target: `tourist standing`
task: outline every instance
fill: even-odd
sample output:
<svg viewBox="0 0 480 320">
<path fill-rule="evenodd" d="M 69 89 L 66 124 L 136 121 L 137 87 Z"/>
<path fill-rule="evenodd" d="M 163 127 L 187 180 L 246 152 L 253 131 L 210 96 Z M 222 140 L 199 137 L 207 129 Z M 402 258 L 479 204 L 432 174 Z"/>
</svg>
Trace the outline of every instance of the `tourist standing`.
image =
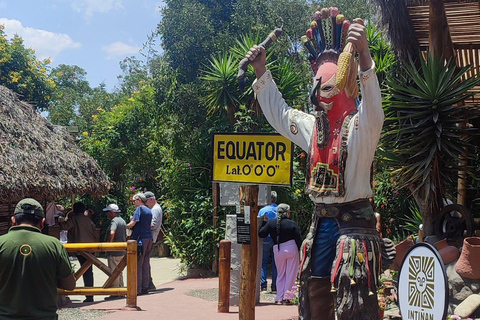
<svg viewBox="0 0 480 320">
<path fill-rule="evenodd" d="M 260 283 L 261 287 L 261 291 L 267 291 L 268 265 L 271 259 L 272 272 L 272 276 L 271 291 L 276 293 L 277 289 L 276 284 L 277 274 L 277 270 L 274 258 L 273 257 L 273 245 L 274 243 L 272 237 L 269 235 L 263 239 L 263 249 L 262 262 Z M 275 191 L 271 191 L 271 195 L 270 198 L 271 204 L 264 207 L 258 212 L 258 217 L 266 217 L 268 221 L 276 218 L 277 210 L 277 194 Z"/>
<path fill-rule="evenodd" d="M 73 206 L 73 210 L 68 213 L 66 221 L 58 223 L 62 230 L 68 230 L 68 243 L 89 243 L 96 242 L 97 238 L 96 227 L 92 220 L 88 217 L 84 215 L 86 209 L 84 204 L 81 202 L 76 202 Z M 83 275 L 84 287 L 93 287 L 94 283 L 93 270 L 91 265 Z M 76 255 L 81 266 L 88 261 L 83 255 Z M 94 300 L 92 295 L 88 295 L 83 302 L 93 302 Z"/>
<path fill-rule="evenodd" d="M 300 229 L 298 225 L 291 219 L 291 213 L 289 204 L 282 203 L 278 205 L 276 218 L 271 220 L 265 217 L 260 228 L 258 233 L 259 237 L 264 238 L 270 235 L 275 243 L 273 248 L 275 263 L 277 267 L 277 293 L 275 301 L 276 304 L 291 304 L 296 294 L 296 286 L 295 281 L 297 277 L 299 264 L 299 251 L 302 241 Z"/>
<path fill-rule="evenodd" d="M 107 231 L 107 242 L 126 242 L 126 223 L 124 219 L 118 215 L 121 212 L 117 204 L 110 204 L 102 210 L 106 212 L 107 217 L 110 221 L 109 227 Z M 126 254 L 126 251 L 108 251 L 107 254 L 108 267 L 113 271 L 119 264 Z M 119 276 L 114 282 L 112 286 L 115 287 L 124 287 L 123 271 Z M 122 296 L 110 296 L 105 298 L 105 300 L 114 299 Z"/>
<path fill-rule="evenodd" d="M 160 233 L 163 220 L 163 213 L 162 209 L 160 205 L 156 200 L 155 194 L 150 191 L 145 192 L 146 202 L 147 207 L 151 208 L 152 215 L 151 228 L 153 245 L 157 242 L 158 237 Z M 152 277 L 150 277 L 149 285 L 148 289 L 149 291 L 156 290 L 156 286 L 154 285 Z M 151 267 L 149 272 L 151 276 Z"/>
<path fill-rule="evenodd" d="M 145 193 L 138 193 L 133 196 L 133 201 L 136 208 L 135 212 L 131 220 L 127 225 L 127 228 L 132 228 L 132 234 L 130 238 L 138 241 L 139 248 L 142 248 L 137 257 L 137 295 L 143 295 L 148 293 L 149 282 L 150 278 L 150 256 L 153 243 L 151 229 L 152 211 L 145 205 L 146 201 Z"/>
<path fill-rule="evenodd" d="M 67 252 L 60 241 L 54 237 L 42 234 L 40 230 L 44 227 L 45 218 L 43 208 L 36 200 L 28 198 L 22 200 L 16 205 L 12 219 L 12 226 L 7 234 L 0 236 L 0 319 L 43 319 L 48 320 L 57 319 L 57 287 L 68 290 L 74 290 L 76 282 Z"/>
</svg>

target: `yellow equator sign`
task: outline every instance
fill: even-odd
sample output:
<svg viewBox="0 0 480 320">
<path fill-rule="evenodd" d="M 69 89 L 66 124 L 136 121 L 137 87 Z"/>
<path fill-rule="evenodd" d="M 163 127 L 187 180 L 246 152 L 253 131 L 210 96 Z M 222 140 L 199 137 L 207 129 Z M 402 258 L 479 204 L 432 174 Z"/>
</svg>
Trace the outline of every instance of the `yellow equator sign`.
<svg viewBox="0 0 480 320">
<path fill-rule="evenodd" d="M 253 134 L 243 133 L 230 134 L 222 133 L 214 133 L 213 138 L 213 181 L 242 182 L 260 184 L 283 185 L 291 185 L 292 175 L 293 143 L 289 140 L 278 134 L 261 134 L 257 133 Z"/>
</svg>

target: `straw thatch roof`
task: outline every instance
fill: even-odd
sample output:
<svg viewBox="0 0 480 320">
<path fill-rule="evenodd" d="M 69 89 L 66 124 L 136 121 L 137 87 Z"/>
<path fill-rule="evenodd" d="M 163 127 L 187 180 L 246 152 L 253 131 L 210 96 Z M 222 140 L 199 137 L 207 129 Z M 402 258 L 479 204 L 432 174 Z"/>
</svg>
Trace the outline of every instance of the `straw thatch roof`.
<svg viewBox="0 0 480 320">
<path fill-rule="evenodd" d="M 74 194 L 90 194 L 96 196 L 106 194 L 110 186 L 109 179 L 92 157 L 81 151 L 65 128 L 53 125 L 43 117 L 30 105 L 19 100 L 15 93 L 0 85 L 0 203 L 15 203 L 22 198 L 31 197 L 40 201 L 51 200 Z"/>
<path fill-rule="evenodd" d="M 466 48 L 480 48 L 480 7 L 479 0 L 444 0 L 444 6 L 449 28 L 450 35 L 455 49 Z M 429 18 L 429 1 L 423 0 L 407 0 L 407 5 L 411 21 L 415 31 L 415 34 L 421 48 L 426 49 L 429 44 L 429 36 L 428 32 Z"/>
<path fill-rule="evenodd" d="M 394 47 L 409 50 L 408 45 L 416 44 L 413 50 L 421 49 L 426 50 L 429 44 L 429 20 L 430 0 L 376 0 L 380 7 L 382 16 L 382 21 L 384 25 L 388 26 L 388 32 Z M 444 6 L 449 28 L 450 35 L 455 48 L 480 48 L 480 25 L 479 21 L 480 17 L 480 0 L 444 0 Z"/>
<path fill-rule="evenodd" d="M 395 50 L 403 61 L 409 55 L 415 58 L 420 50 L 424 51 L 428 49 L 429 43 L 429 24 L 430 4 L 430 0 L 376 0 L 380 6 L 383 24 L 387 26 L 389 37 Z M 449 31 L 455 53 L 456 61 L 458 66 L 472 66 L 467 75 L 467 78 L 480 73 L 480 0 L 444 0 L 445 13 Z M 480 85 L 471 90 L 475 93 L 474 100 L 480 99 Z"/>
<path fill-rule="evenodd" d="M 396 51 L 400 59 L 405 61 L 410 56 L 414 58 L 419 54 L 419 46 L 405 0 L 376 0 L 380 8 L 383 24 L 387 29 L 389 38 L 395 51 Z"/>
</svg>

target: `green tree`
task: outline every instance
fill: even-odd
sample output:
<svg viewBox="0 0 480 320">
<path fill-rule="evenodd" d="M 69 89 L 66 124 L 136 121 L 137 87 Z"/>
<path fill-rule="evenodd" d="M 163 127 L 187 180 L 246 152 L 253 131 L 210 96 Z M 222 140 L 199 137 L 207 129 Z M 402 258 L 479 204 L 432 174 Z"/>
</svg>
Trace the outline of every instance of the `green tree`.
<svg viewBox="0 0 480 320">
<path fill-rule="evenodd" d="M 375 22 L 374 17 L 376 10 L 377 5 L 373 3 L 369 0 L 326 0 L 322 1 L 317 1 L 313 3 L 314 7 L 318 8 L 329 7 L 338 7 L 341 13 L 345 15 L 346 18 L 352 20 L 356 18 L 361 18 L 365 21 Z"/>
<path fill-rule="evenodd" d="M 215 40 L 218 36 L 218 34 L 223 32 L 222 26 L 226 27 L 229 23 L 219 25 L 220 21 L 215 20 L 213 16 L 224 16 L 211 8 L 214 2 L 191 0 L 182 1 L 176 0 L 167 0 L 162 11 L 162 19 L 158 26 L 158 32 L 161 36 L 162 40 L 162 45 L 168 58 L 170 64 L 173 68 L 178 70 L 182 80 L 190 82 L 196 78 L 200 64 L 207 60 L 211 53 L 216 50 Z M 215 25 L 221 26 L 215 30 Z M 229 15 L 224 15 L 228 18 Z M 229 6 L 222 6 L 226 8 Z"/>
<path fill-rule="evenodd" d="M 52 100 L 52 104 L 49 111 L 49 118 L 53 123 L 65 126 L 79 122 L 78 108 L 86 98 L 91 93 L 91 89 L 87 80 L 86 79 L 86 71 L 80 67 L 62 64 L 50 71 L 50 77 L 55 84 L 57 89 L 54 93 Z"/>
<path fill-rule="evenodd" d="M 9 41 L 4 32 L 4 27 L 0 25 L 0 84 L 12 90 L 18 94 L 20 99 L 32 104 L 36 108 L 42 111 L 48 110 L 52 94 L 55 88 L 55 84 L 48 76 L 49 58 L 42 61 L 37 59 L 33 50 L 25 47 L 21 38 L 17 34 Z"/>
<path fill-rule="evenodd" d="M 82 67 L 62 64 L 52 70 L 50 74 L 50 79 L 55 83 L 56 89 L 52 97 L 52 101 L 49 111 L 49 118 L 53 123 L 65 126 L 75 124 L 79 126 L 80 132 L 88 134 L 93 126 L 95 117 L 102 111 L 107 111 L 111 110 L 118 99 L 118 94 L 107 92 L 103 83 L 97 87 L 92 89 L 86 79 L 87 72 Z"/>
<path fill-rule="evenodd" d="M 118 76 L 120 83 L 119 91 L 124 95 L 129 95 L 146 83 L 150 80 L 148 73 L 148 67 L 142 61 L 134 57 L 126 57 L 124 60 L 120 62 L 120 67 L 122 71 L 122 75 Z"/>
</svg>

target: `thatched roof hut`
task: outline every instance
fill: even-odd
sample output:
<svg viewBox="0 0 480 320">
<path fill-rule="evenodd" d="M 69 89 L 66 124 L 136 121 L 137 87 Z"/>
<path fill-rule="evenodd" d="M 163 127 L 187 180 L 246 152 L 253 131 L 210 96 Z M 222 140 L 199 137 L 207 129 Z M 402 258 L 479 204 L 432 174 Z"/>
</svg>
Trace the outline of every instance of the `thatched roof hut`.
<svg viewBox="0 0 480 320">
<path fill-rule="evenodd" d="M 65 128 L 53 125 L 43 117 L 30 105 L 19 100 L 17 96 L 10 90 L 0 85 L 0 216 L 6 217 L 12 210 L 16 202 L 25 197 L 35 198 L 43 204 L 47 201 L 74 194 L 90 194 L 96 196 L 106 194 L 110 186 L 109 179 L 92 157 L 81 151 Z"/>
</svg>

